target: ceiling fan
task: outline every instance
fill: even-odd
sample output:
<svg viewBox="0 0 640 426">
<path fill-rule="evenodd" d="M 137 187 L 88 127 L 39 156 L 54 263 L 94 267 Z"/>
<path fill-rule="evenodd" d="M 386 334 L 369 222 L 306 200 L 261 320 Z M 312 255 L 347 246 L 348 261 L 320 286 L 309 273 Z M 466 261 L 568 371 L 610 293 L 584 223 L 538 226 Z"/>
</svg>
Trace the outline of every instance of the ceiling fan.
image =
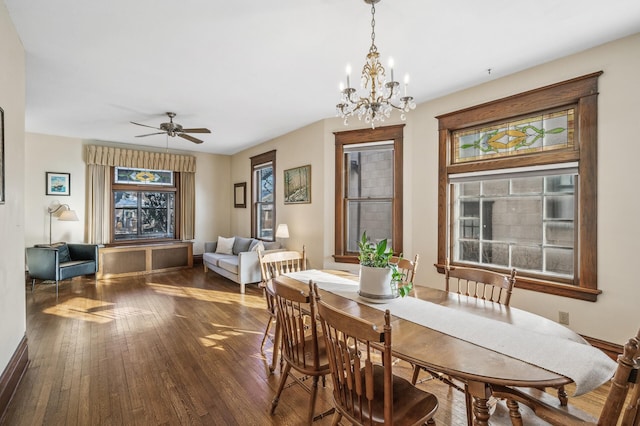
<svg viewBox="0 0 640 426">
<path fill-rule="evenodd" d="M 173 122 L 173 119 L 177 114 L 172 112 L 166 112 L 171 121 L 165 123 L 161 123 L 160 127 L 156 127 L 138 123 L 131 121 L 132 124 L 135 124 L 140 126 L 152 128 L 161 131 L 153 133 L 140 135 L 135 137 L 143 137 L 160 134 L 166 134 L 173 137 L 177 136 L 198 144 L 203 143 L 203 141 L 187 134 L 188 133 L 212 133 L 208 128 L 184 128 L 179 124 Z"/>
</svg>

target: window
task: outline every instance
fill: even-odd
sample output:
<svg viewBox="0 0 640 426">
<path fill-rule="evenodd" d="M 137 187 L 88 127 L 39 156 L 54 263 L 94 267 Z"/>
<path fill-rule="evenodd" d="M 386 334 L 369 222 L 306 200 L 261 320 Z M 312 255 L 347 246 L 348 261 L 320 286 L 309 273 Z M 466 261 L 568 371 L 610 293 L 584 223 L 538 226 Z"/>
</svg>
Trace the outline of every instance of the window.
<svg viewBox="0 0 640 426">
<path fill-rule="evenodd" d="M 378 241 L 386 238 L 396 254 L 402 253 L 402 153 L 403 125 L 378 128 L 335 133 L 336 160 L 335 193 L 335 258 L 338 262 L 357 263 L 358 242 L 364 230 L 372 241 Z"/>
<path fill-rule="evenodd" d="M 441 270 L 447 263 L 474 266 L 501 271 L 518 270 L 517 287 L 591 301 L 595 301 L 600 292 L 597 288 L 597 217 L 596 200 L 597 178 L 597 78 L 601 72 L 582 77 L 438 117 L 440 153 L 438 266 Z"/>
<path fill-rule="evenodd" d="M 275 150 L 251 158 L 252 184 L 252 236 L 256 238 L 268 241 L 274 241 L 275 237 L 275 229 L 274 231 L 275 220 Z"/>
<path fill-rule="evenodd" d="M 128 242 L 144 240 L 164 240 L 177 238 L 177 222 L 176 211 L 177 189 L 174 183 L 174 172 L 136 169 L 127 169 L 114 167 L 114 183 L 112 188 L 113 202 L 113 219 L 112 242 Z"/>
</svg>

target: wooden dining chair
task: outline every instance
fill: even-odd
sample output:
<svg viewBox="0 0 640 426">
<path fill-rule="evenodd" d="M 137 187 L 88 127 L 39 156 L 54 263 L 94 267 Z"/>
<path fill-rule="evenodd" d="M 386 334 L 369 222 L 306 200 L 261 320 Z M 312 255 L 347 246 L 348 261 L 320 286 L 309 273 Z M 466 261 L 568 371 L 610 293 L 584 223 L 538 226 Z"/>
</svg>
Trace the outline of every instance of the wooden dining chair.
<svg viewBox="0 0 640 426">
<path fill-rule="evenodd" d="M 267 340 L 270 336 L 270 331 L 273 324 L 277 322 L 276 315 L 276 309 L 273 290 L 270 282 L 275 278 L 283 274 L 291 272 L 297 272 L 306 269 L 306 258 L 305 247 L 303 246 L 302 254 L 296 251 L 283 251 L 268 253 L 261 251 L 258 252 L 262 280 L 259 284 L 263 291 L 269 315 L 261 344 L 261 353 L 264 354 L 264 347 Z M 273 361 L 269 368 L 273 372 L 275 369 L 279 350 L 277 340 L 277 330 L 273 338 L 274 343 L 273 354 Z"/>
<path fill-rule="evenodd" d="M 403 282 L 408 283 L 415 283 L 415 279 L 419 261 L 419 256 L 420 255 L 416 254 L 413 260 L 402 258 L 403 257 L 393 256 L 391 257 L 389 263 L 397 265 L 398 270 L 404 275 Z"/>
<path fill-rule="evenodd" d="M 512 292 L 516 279 L 516 270 L 512 269 L 509 275 L 499 273 L 478 268 L 462 267 L 452 267 L 448 265 L 445 269 L 445 291 L 452 292 L 509 306 Z M 438 372 L 430 371 L 422 367 L 415 365 L 413 367 L 412 384 L 416 384 L 421 370 L 427 371 L 432 377 L 441 381 L 455 389 L 464 392 L 468 424 L 471 425 L 473 416 L 472 407 L 472 399 L 467 389 L 466 384 Z M 559 395 L 564 394 L 564 388 L 558 389 Z"/>
<path fill-rule="evenodd" d="M 639 377 L 640 369 L 640 329 L 637 336 L 629 340 L 625 345 L 622 354 L 617 357 L 618 366 L 611 381 L 609 393 L 604 403 L 602 411 L 597 419 L 571 405 L 565 406 L 558 404 L 554 397 L 542 391 L 536 390 L 497 386 L 492 389 L 495 396 L 510 399 L 526 405 L 540 418 L 553 425 L 560 426 L 583 425 L 612 426 L 619 424 L 623 426 L 640 426 L 640 381 Z M 510 416 L 521 424 L 521 420 L 517 405 L 510 407 Z M 630 389 L 633 385 L 633 389 L 626 408 L 624 405 Z"/>
<path fill-rule="evenodd" d="M 393 374 L 393 366 L 391 354 L 392 346 L 392 329 L 390 323 L 390 312 L 386 309 L 383 329 L 374 324 L 341 311 L 323 302 L 318 295 L 317 285 L 312 285 L 312 304 L 314 313 L 316 302 L 328 354 L 333 386 L 333 397 L 336 410 L 332 424 L 337 425 L 344 416 L 354 425 L 408 425 L 435 424 L 433 416 L 438 406 L 438 400 L 434 395 L 417 388 L 405 379 Z"/>
<path fill-rule="evenodd" d="M 479 268 L 459 267 L 447 267 L 445 270 L 445 290 L 456 293 L 509 306 L 512 292 L 516 279 L 516 270 L 512 269 L 511 273 L 507 275 Z"/>
<path fill-rule="evenodd" d="M 309 294 L 274 280 L 272 283 L 278 324 L 281 334 L 282 357 L 285 362 L 276 395 L 272 401 L 271 414 L 274 414 L 288 378 L 292 378 L 306 390 L 310 392 L 310 401 L 307 422 L 309 424 L 313 423 L 318 382 L 322 376 L 324 385 L 324 376 L 330 373 L 324 338 L 318 336 L 318 325 L 311 307 L 311 298 Z M 311 377 L 313 382 L 310 388 L 304 383 L 303 379 L 293 374 L 292 369 L 302 375 L 304 379 Z M 326 415 L 322 413 L 319 417 Z"/>
</svg>

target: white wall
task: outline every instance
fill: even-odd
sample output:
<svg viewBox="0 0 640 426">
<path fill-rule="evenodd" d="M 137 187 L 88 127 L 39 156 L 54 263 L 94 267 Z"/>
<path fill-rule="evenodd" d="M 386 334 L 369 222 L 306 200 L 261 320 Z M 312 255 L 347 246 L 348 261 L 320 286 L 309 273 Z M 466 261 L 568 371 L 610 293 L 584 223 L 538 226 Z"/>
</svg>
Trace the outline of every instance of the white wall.
<svg viewBox="0 0 640 426">
<path fill-rule="evenodd" d="M 85 221 L 86 201 L 86 165 L 84 161 L 84 146 L 90 144 L 118 145 L 131 149 L 140 149 L 134 145 L 116 144 L 57 136 L 27 133 L 25 146 L 27 166 L 25 170 L 25 219 L 28 224 L 24 239 L 27 246 L 49 242 L 49 215 L 46 209 L 53 201 L 69 205 L 78 214 L 79 222 L 60 222 L 54 217 L 51 224 L 53 241 L 87 242 Z M 218 234 L 229 234 L 229 228 L 232 186 L 230 182 L 230 156 L 180 152 L 175 153 L 196 155 L 196 221 L 194 245 L 194 254 L 202 253 L 205 241 L 215 240 Z M 45 190 L 45 175 L 47 171 L 71 173 L 70 196 L 47 196 Z"/>
<path fill-rule="evenodd" d="M 570 313 L 570 327 L 584 335 L 621 344 L 637 332 L 640 322 L 637 313 L 637 301 L 640 297 L 640 279 L 634 276 L 631 269 L 640 250 L 640 232 L 634 226 L 640 214 L 640 199 L 632 173 L 637 171 L 636 163 L 640 157 L 640 145 L 634 136 L 640 95 L 640 33 L 636 35 L 506 77 L 487 76 L 487 83 L 423 104 L 409 114 L 404 133 L 404 253 L 407 257 L 420 253 L 419 282 L 443 288 L 444 282 L 433 266 L 437 259 L 437 221 L 438 137 L 436 116 L 601 70 L 605 72 L 599 79 L 599 95 L 598 238 L 599 288 L 604 292 L 595 303 L 516 289 L 512 301 L 513 305 L 557 321 L 559 309 Z M 355 119 L 346 129 L 340 119 L 329 119 L 309 126 L 234 155 L 232 161 L 232 182 L 249 181 L 249 157 L 273 149 L 277 149 L 277 222 L 286 222 L 293 231 L 290 247 L 296 248 L 305 243 L 312 267 L 355 269 L 353 265 L 335 264 L 332 259 L 334 244 L 334 132 L 365 127 Z M 281 175 L 285 168 L 312 163 L 313 177 L 313 203 L 307 207 L 282 205 Z M 249 233 L 250 211 L 248 207 L 232 219 L 232 229 L 236 232 Z M 386 124 L 398 124 L 397 118 Z M 321 180 L 323 188 L 316 187 Z"/>
<path fill-rule="evenodd" d="M 235 235 L 249 236 L 251 229 L 251 168 L 250 157 L 276 149 L 276 220 L 278 224 L 284 223 L 288 225 L 290 238 L 283 242 L 289 249 L 301 251 L 304 244 L 311 268 L 322 268 L 324 225 L 329 219 L 324 215 L 325 191 L 325 157 L 321 141 L 324 133 L 324 122 L 317 122 L 255 147 L 246 150 L 233 156 L 231 164 L 231 183 L 247 182 L 247 208 L 233 208 L 231 228 Z M 311 203 L 301 204 L 284 204 L 284 170 L 298 167 L 311 164 Z"/>
<path fill-rule="evenodd" d="M 25 166 L 24 143 L 25 79 L 25 56 L 23 48 L 3 2 L 0 2 L 0 58 L 2 58 L 2 70 L 0 74 L 0 106 L 4 111 L 4 155 L 5 203 L 0 205 L 0 239 L 3 243 L 0 247 L 0 375 L 4 371 L 26 331 L 24 257 L 24 171 Z"/>
</svg>

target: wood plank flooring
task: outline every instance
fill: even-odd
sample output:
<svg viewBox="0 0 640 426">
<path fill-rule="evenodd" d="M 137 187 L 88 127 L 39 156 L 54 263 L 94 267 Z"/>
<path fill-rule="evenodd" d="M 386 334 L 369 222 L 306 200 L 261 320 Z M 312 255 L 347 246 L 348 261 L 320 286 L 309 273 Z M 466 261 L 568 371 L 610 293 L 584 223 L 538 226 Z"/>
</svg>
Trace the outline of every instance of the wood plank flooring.
<svg viewBox="0 0 640 426">
<path fill-rule="evenodd" d="M 259 349 L 267 316 L 261 291 L 249 284 L 246 295 L 240 295 L 238 285 L 212 272 L 205 274 L 199 265 L 191 269 L 168 273 L 97 281 L 90 278 L 75 278 L 61 283 L 59 297 L 56 302 L 55 285 L 37 284 L 34 293 L 25 285 L 27 309 L 27 331 L 30 365 L 0 425 L 303 425 L 309 397 L 297 384 L 285 390 L 275 415 L 268 414 L 280 376 L 279 371 L 270 375 L 267 367 L 271 352 L 270 342 L 264 357 Z M 464 396 L 440 383 L 431 381 L 419 385 L 438 396 L 440 407 L 435 418 L 438 425 L 465 425 Z M 571 400 L 585 410 L 597 415 L 609 389 L 604 386 L 595 393 Z M 332 407 L 329 384 L 318 393 L 317 413 Z M 491 420 L 494 425 L 511 424 L 505 410 L 500 404 Z M 408 364 L 400 362 L 394 371 L 409 378 L 411 372 Z M 523 410 L 525 424 L 545 424 Z M 332 420 L 328 417 L 317 421 L 315 425 L 330 425 Z"/>
</svg>

